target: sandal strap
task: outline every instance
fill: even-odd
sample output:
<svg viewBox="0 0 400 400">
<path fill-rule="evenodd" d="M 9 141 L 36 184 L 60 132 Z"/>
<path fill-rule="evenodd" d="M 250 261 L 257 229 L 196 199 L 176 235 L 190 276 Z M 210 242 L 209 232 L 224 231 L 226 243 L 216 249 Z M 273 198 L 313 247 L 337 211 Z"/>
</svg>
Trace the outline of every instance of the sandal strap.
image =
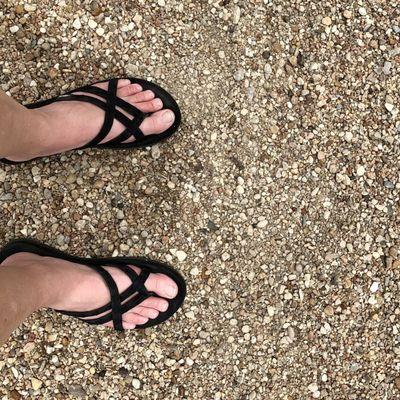
<svg viewBox="0 0 400 400">
<path fill-rule="evenodd" d="M 100 266 L 92 265 L 86 265 L 101 275 L 107 286 L 110 292 L 110 302 L 103 306 L 93 310 L 81 312 L 72 311 L 56 310 L 56 311 L 66 315 L 81 319 L 85 322 L 92 324 L 103 324 L 112 320 L 116 330 L 123 330 L 122 323 L 122 315 L 134 307 L 138 305 L 153 294 L 146 289 L 145 283 L 150 274 L 149 271 L 142 268 L 139 275 L 130 267 L 125 264 L 117 264 L 109 266 L 117 268 L 124 272 L 130 279 L 132 283 L 129 287 L 120 294 L 117 286 L 114 280 L 107 270 Z M 101 317 L 86 319 L 88 317 L 95 317 L 103 313 L 107 313 Z"/>
<path fill-rule="evenodd" d="M 94 86 L 86 86 L 72 90 L 54 99 L 52 102 L 69 101 L 79 101 L 89 103 L 98 107 L 105 111 L 104 121 L 102 127 L 97 135 L 82 148 L 93 147 L 109 147 L 114 145 L 118 145 L 129 139 L 131 136 L 135 138 L 135 142 L 140 142 L 145 136 L 139 127 L 148 114 L 142 112 L 136 107 L 117 96 L 118 79 L 110 79 L 108 86 L 108 91 Z M 127 128 L 115 138 L 100 144 L 107 136 L 111 131 L 115 118 Z M 130 118 L 116 108 L 119 108 L 132 117 Z M 101 98 L 101 99 L 86 95 L 91 94 Z"/>
</svg>

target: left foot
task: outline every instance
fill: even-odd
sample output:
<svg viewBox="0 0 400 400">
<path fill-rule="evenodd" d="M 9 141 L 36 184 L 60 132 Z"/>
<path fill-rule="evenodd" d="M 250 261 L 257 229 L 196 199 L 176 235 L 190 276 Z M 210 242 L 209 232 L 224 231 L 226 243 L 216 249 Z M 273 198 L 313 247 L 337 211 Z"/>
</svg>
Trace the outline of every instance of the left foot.
<svg viewBox="0 0 400 400">
<path fill-rule="evenodd" d="M 110 301 L 110 292 L 99 274 L 85 265 L 73 263 L 62 259 L 47 257 L 42 257 L 36 254 L 20 252 L 12 255 L 2 262 L 1 267 L 20 268 L 22 274 L 26 268 L 34 268 L 37 272 L 38 279 L 43 282 L 43 302 L 42 306 L 58 310 L 73 311 L 89 311 L 103 306 Z M 167 310 L 169 303 L 166 299 L 173 299 L 178 293 L 177 284 L 165 274 L 150 274 L 145 285 L 147 290 L 155 293 L 165 299 L 153 296 L 147 299 L 138 306 L 123 314 L 123 329 L 132 329 L 147 322 L 151 319 L 156 319 L 159 313 Z M 104 266 L 116 283 L 120 294 L 129 287 L 132 283 L 126 274 L 116 268 Z M 136 273 L 140 274 L 140 268 L 130 266 Z M 105 326 L 113 327 L 113 322 L 107 322 Z"/>
<path fill-rule="evenodd" d="M 75 149 L 85 146 L 99 133 L 104 121 L 104 110 L 92 104 L 80 101 L 61 101 L 52 103 L 36 109 L 27 109 L 32 121 L 39 121 L 32 125 L 40 127 L 37 131 L 28 132 L 30 136 L 28 144 L 18 143 L 12 154 L 7 154 L 6 159 L 13 161 L 23 161 L 38 157 L 42 157 Z M 173 110 L 163 109 L 163 101 L 151 90 L 144 90 L 140 84 L 132 84 L 128 79 L 120 79 L 118 83 L 117 96 L 145 113 L 153 113 L 144 119 L 140 126 L 144 135 L 159 134 L 165 131 L 173 125 L 175 118 Z M 112 127 L 109 133 L 101 143 L 105 143 L 121 134 L 127 128 L 115 118 Z M 108 82 L 93 85 L 107 91 Z M 135 138 L 131 137 L 123 143 L 133 142 Z M 83 93 L 87 96 L 96 97 L 95 95 Z"/>
</svg>

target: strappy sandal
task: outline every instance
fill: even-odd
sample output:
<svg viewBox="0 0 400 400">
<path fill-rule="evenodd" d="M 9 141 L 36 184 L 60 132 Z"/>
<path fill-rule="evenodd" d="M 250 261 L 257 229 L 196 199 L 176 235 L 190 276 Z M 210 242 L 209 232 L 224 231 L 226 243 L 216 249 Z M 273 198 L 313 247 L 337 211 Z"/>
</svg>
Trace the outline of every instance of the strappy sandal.
<svg viewBox="0 0 400 400">
<path fill-rule="evenodd" d="M 97 82 L 93 84 L 78 88 L 51 99 L 25 105 L 29 109 L 34 109 L 57 102 L 66 101 L 79 101 L 89 103 L 94 105 L 105 111 L 104 123 L 97 136 L 84 146 L 78 149 L 90 148 L 111 149 L 128 149 L 149 146 L 166 139 L 175 133 L 179 126 L 181 121 L 181 113 L 178 105 L 172 96 L 165 90 L 159 86 L 151 82 L 136 78 L 114 78 Z M 119 79 L 126 79 L 130 80 L 131 84 L 140 84 L 144 90 L 150 90 L 154 92 L 156 96 L 162 100 L 163 104 L 163 109 L 169 109 L 173 111 L 175 115 L 174 124 L 161 134 L 144 135 L 140 128 L 139 128 L 144 119 L 153 113 L 145 113 L 141 111 L 136 107 L 117 96 L 117 88 Z M 126 128 L 121 134 L 105 143 L 100 144 L 108 135 L 113 125 L 114 119 L 122 123 Z M 37 157 L 30 160 L 18 162 L 13 161 L 3 158 L 0 161 L 7 164 L 18 164 L 31 161 L 41 157 Z M 103 83 L 109 82 L 107 90 L 92 86 L 97 83 Z M 136 139 L 129 143 L 122 143 L 127 140 L 132 136 Z M 85 95 L 90 94 L 100 97 L 102 99 Z M 86 94 L 76 94 L 78 92 Z M 122 109 L 125 113 L 121 112 Z M 126 115 L 127 113 L 131 118 Z"/>
<path fill-rule="evenodd" d="M 186 293 L 186 286 L 184 278 L 173 268 L 159 262 L 142 259 L 127 257 L 103 258 L 82 258 L 70 255 L 33 239 L 20 239 L 9 243 L 0 250 L 0 263 L 13 254 L 20 252 L 27 252 L 36 254 L 41 256 L 58 258 L 85 265 L 97 272 L 103 279 L 110 292 L 110 302 L 102 307 L 85 312 L 78 312 L 59 310 L 54 310 L 65 315 L 77 318 L 91 325 L 102 325 L 113 320 L 114 328 L 119 331 L 123 331 L 122 320 L 122 315 L 140 304 L 149 297 L 155 297 L 164 298 L 146 289 L 145 283 L 150 273 L 159 273 L 167 275 L 175 282 L 178 288 L 178 295 L 172 299 L 166 299 L 169 303 L 169 308 L 164 312 L 160 312 L 157 318 L 151 319 L 146 324 L 138 325 L 134 329 L 142 329 L 157 325 L 167 320 L 182 306 Z M 124 272 L 133 283 L 124 291 L 120 294 L 117 286 L 111 275 L 102 266 L 116 267 Z M 141 269 L 139 276 L 129 265 L 135 265 Z"/>
</svg>

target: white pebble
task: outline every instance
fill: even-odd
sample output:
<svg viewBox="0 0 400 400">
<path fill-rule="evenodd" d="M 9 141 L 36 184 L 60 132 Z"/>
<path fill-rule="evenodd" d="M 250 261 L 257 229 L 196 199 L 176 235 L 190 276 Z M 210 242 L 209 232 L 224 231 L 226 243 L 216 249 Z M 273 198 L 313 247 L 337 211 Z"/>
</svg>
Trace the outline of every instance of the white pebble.
<svg viewBox="0 0 400 400">
<path fill-rule="evenodd" d="M 359 176 L 363 176 L 365 174 L 366 170 L 364 166 L 360 165 L 358 165 L 356 171 L 357 175 Z"/>
<path fill-rule="evenodd" d="M 97 26 L 97 22 L 91 19 L 88 21 L 88 24 L 91 29 L 95 29 Z"/>
<path fill-rule="evenodd" d="M 258 222 L 257 225 L 258 228 L 264 228 L 268 225 L 268 221 L 266 220 L 262 220 Z"/>
<path fill-rule="evenodd" d="M 104 35 L 105 31 L 102 27 L 98 27 L 96 30 L 97 35 L 102 36 Z"/>
<path fill-rule="evenodd" d="M 379 282 L 374 281 L 371 285 L 370 288 L 370 292 L 372 293 L 376 293 L 379 289 Z"/>
<path fill-rule="evenodd" d="M 176 256 L 179 261 L 183 261 L 187 258 L 187 254 L 183 251 L 180 250 L 176 251 Z"/>
<path fill-rule="evenodd" d="M 367 12 L 365 8 L 364 7 L 360 7 L 359 10 L 359 14 L 362 16 L 366 16 L 367 14 Z"/>
<path fill-rule="evenodd" d="M 82 26 L 79 18 L 76 18 L 73 23 L 73 27 L 77 30 L 81 29 L 81 25 Z"/>
<path fill-rule="evenodd" d="M 11 33 L 15 33 L 19 31 L 19 27 L 15 25 L 11 27 L 10 26 L 10 31 Z"/>
<path fill-rule="evenodd" d="M 132 385 L 134 389 L 140 389 L 141 384 L 139 379 L 135 378 L 132 381 Z"/>
<path fill-rule="evenodd" d="M 237 193 L 240 194 L 244 194 L 244 187 L 240 185 L 239 184 L 236 188 Z"/>
</svg>

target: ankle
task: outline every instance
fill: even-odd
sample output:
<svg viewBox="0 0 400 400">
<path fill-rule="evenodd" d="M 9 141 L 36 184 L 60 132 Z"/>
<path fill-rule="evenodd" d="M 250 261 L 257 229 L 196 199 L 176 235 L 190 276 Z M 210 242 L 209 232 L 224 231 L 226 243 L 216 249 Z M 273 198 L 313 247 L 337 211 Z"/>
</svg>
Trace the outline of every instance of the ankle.
<svg viewBox="0 0 400 400">
<path fill-rule="evenodd" d="M 13 139 L 9 141 L 9 147 L 3 157 L 17 161 L 29 159 L 40 155 L 40 153 L 45 152 L 47 142 L 45 139 L 50 128 L 48 120 L 44 114 L 39 110 L 33 110 L 22 108 L 15 117 L 15 122 L 12 134 Z"/>
<path fill-rule="evenodd" d="M 35 304 L 33 305 L 35 309 L 46 308 L 57 302 L 61 294 L 60 283 L 61 281 L 58 267 L 54 267 L 43 257 L 28 253 L 18 253 L 11 256 L 2 263 L 0 268 L 5 268 L 13 272 L 18 276 L 23 276 L 31 282 L 31 286 L 35 292 Z"/>
</svg>

